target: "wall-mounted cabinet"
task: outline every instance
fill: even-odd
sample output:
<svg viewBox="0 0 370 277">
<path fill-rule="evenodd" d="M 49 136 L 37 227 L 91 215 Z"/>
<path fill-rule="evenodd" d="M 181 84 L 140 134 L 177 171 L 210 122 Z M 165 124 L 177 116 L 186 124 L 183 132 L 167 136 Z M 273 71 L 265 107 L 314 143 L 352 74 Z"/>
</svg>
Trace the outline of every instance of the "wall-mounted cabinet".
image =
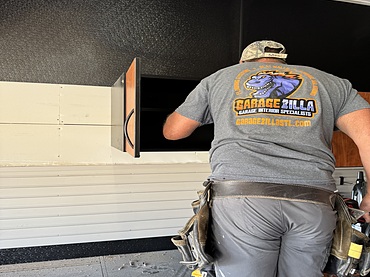
<svg viewBox="0 0 370 277">
<path fill-rule="evenodd" d="M 163 136 L 162 131 L 162 127 L 167 116 L 175 110 L 180 105 L 199 82 L 199 80 L 174 78 L 143 75 L 140 72 L 140 59 L 136 58 L 131 65 L 127 72 L 121 75 L 112 88 L 112 146 L 129 153 L 135 157 L 140 157 L 140 152 L 167 151 L 209 151 L 213 135 L 213 125 L 208 125 L 198 128 L 190 137 L 175 141 L 166 140 Z"/>
</svg>

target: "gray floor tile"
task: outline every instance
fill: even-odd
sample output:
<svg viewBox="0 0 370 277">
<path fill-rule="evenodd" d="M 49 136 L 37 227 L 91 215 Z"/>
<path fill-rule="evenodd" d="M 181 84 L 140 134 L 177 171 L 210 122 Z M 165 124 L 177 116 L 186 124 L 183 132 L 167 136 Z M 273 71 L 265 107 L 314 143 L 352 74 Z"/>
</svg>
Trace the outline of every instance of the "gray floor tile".
<svg viewBox="0 0 370 277">
<path fill-rule="evenodd" d="M 181 254 L 176 250 L 164 251 L 117 255 L 66 260 L 10 265 L 6 265 L 0 266 L 0 277 L 137 277 L 142 276 L 165 277 L 191 277 L 191 271 L 179 263 L 181 259 Z"/>
<path fill-rule="evenodd" d="M 118 256 L 107 256 L 103 257 L 106 270 L 107 277 L 120 277 L 124 276 L 131 277 L 145 276 L 162 277 L 190 277 L 192 272 L 178 262 L 181 260 L 181 254 L 176 250 L 174 251 L 163 251 L 129 254 Z"/>
</svg>

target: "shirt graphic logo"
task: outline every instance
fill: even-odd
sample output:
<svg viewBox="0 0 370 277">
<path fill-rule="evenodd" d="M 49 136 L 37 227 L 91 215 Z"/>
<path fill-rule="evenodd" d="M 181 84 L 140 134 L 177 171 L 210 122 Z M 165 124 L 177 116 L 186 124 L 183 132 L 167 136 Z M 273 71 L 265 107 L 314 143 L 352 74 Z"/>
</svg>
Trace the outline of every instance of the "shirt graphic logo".
<svg viewBox="0 0 370 277">
<path fill-rule="evenodd" d="M 294 94 L 300 86 L 302 82 L 302 77 L 298 74 L 294 74 L 288 71 L 281 72 L 270 70 L 265 70 L 252 75 L 246 80 L 243 83 L 244 90 L 249 91 L 249 96 L 245 98 L 238 98 L 234 100 L 234 105 L 233 109 L 237 116 L 256 114 L 267 114 L 284 115 L 306 117 L 313 117 L 316 112 L 316 102 L 312 99 L 302 99 L 288 97 Z"/>
<path fill-rule="evenodd" d="M 295 74 L 280 73 L 273 71 L 266 71 L 253 75 L 245 84 L 246 88 L 254 90 L 256 91 L 251 95 L 255 98 L 284 98 L 292 94 L 299 86 L 301 82 L 299 75 Z"/>
</svg>

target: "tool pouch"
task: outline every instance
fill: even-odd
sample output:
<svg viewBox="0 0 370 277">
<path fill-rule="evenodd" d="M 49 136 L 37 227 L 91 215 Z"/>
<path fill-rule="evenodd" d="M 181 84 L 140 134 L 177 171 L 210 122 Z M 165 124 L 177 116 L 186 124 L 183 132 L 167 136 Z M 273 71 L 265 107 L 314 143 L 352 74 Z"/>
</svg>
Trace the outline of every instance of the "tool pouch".
<svg viewBox="0 0 370 277">
<path fill-rule="evenodd" d="M 370 272 L 370 246 L 367 246 L 363 249 L 359 264 L 359 270 L 360 276 L 367 276 Z"/>
<path fill-rule="evenodd" d="M 353 209 L 351 213 L 348 207 L 341 196 L 337 194 L 335 200 L 335 208 L 337 212 L 337 222 L 332 243 L 331 252 L 327 263 L 324 272 L 329 274 L 333 274 L 339 277 L 345 277 L 353 273 L 358 266 L 363 250 L 364 246 L 366 246 L 369 240 L 367 236 L 356 229 L 352 228 L 352 224 L 356 224 L 358 217 L 362 216 L 365 213 L 359 210 Z"/>
<path fill-rule="evenodd" d="M 213 263 L 213 258 L 208 254 L 206 252 L 206 246 L 208 231 L 210 212 L 210 195 L 212 182 L 209 181 L 204 182 L 205 190 L 197 192 L 199 199 L 192 202 L 192 206 L 194 214 L 188 221 L 184 227 L 184 228 L 179 231 L 179 235 L 172 238 L 171 241 L 178 249 L 182 255 L 183 261 L 179 262 L 185 265 L 190 269 L 203 268 Z"/>
</svg>

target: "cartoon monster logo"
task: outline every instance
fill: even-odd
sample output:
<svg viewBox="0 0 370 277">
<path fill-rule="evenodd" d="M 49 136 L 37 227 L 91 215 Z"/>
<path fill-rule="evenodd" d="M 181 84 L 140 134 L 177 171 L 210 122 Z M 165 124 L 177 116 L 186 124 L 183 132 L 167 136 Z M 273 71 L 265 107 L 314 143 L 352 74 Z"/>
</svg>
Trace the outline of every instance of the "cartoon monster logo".
<svg viewBox="0 0 370 277">
<path fill-rule="evenodd" d="M 257 90 L 251 95 L 255 98 L 284 98 L 290 95 L 298 88 L 302 81 L 297 74 L 284 73 L 280 73 L 275 71 L 265 71 L 252 75 L 250 79 L 246 81 L 245 85 L 247 89 Z"/>
</svg>

